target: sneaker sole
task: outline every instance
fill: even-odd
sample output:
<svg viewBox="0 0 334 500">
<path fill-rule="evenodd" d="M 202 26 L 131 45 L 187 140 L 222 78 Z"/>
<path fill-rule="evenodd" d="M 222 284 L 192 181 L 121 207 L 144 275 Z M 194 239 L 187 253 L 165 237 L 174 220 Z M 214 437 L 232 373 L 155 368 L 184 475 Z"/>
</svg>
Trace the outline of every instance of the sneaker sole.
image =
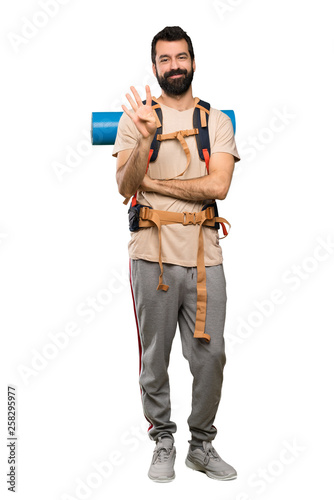
<svg viewBox="0 0 334 500">
<path fill-rule="evenodd" d="M 210 471 L 207 471 L 203 466 L 199 465 L 196 464 L 192 462 L 187 458 L 185 462 L 187 466 L 188 467 L 193 470 L 198 471 L 204 473 L 209 477 L 213 479 L 220 480 L 231 480 L 237 478 L 237 474 L 235 474 L 231 473 L 231 474 L 224 477 L 214 475 L 214 473 Z"/>
<path fill-rule="evenodd" d="M 163 476 L 159 478 L 151 477 L 148 473 L 148 476 L 152 481 L 162 483 L 170 482 L 174 480 L 175 478 L 175 473 L 174 475 L 170 477 L 166 476 Z"/>
</svg>

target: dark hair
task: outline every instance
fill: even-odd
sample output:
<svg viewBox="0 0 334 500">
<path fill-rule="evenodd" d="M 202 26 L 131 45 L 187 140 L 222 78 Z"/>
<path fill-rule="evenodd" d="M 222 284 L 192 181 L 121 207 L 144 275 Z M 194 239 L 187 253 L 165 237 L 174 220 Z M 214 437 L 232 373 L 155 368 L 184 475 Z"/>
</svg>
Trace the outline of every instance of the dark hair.
<svg viewBox="0 0 334 500">
<path fill-rule="evenodd" d="M 185 39 L 188 45 L 188 49 L 192 62 L 194 59 L 194 52 L 191 40 L 190 38 L 184 30 L 178 26 L 171 27 L 166 27 L 153 37 L 151 48 L 151 56 L 152 62 L 155 66 L 156 52 L 156 44 L 158 40 L 169 41 L 175 41 Z"/>
</svg>

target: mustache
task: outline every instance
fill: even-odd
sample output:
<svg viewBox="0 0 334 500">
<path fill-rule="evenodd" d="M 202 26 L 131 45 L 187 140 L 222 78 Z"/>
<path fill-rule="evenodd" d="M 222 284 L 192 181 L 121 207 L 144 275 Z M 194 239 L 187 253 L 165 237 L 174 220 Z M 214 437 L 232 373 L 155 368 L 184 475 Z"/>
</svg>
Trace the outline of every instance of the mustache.
<svg viewBox="0 0 334 500">
<path fill-rule="evenodd" d="M 187 70 L 177 69 L 179 70 L 171 70 L 171 71 L 164 74 L 164 78 L 166 78 L 177 75 L 185 75 L 187 74 Z"/>
</svg>

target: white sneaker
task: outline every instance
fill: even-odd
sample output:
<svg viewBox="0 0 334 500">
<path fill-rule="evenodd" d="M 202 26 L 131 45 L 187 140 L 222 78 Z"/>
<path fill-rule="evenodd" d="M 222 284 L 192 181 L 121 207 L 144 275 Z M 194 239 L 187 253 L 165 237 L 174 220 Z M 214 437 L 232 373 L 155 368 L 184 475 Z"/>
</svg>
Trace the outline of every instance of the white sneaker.
<svg viewBox="0 0 334 500">
<path fill-rule="evenodd" d="M 167 482 L 172 481 L 175 477 L 174 465 L 176 454 L 176 450 L 173 444 L 173 439 L 168 437 L 161 437 L 163 438 L 158 438 L 156 447 L 155 447 L 151 464 L 148 474 L 149 478 L 154 481 L 159 482 Z"/>
<path fill-rule="evenodd" d="M 203 449 L 197 448 L 192 451 L 190 446 L 186 460 L 186 464 L 189 468 L 206 473 L 208 477 L 219 480 L 226 480 L 235 479 L 237 476 L 237 472 L 233 467 L 222 460 L 210 442 L 203 441 Z"/>
</svg>

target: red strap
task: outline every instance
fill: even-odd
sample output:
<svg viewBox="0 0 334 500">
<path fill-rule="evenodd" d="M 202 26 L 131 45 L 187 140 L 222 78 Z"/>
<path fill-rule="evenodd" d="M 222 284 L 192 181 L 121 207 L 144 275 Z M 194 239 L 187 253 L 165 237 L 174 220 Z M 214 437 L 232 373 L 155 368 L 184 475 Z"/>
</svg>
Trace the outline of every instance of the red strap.
<svg viewBox="0 0 334 500">
<path fill-rule="evenodd" d="M 150 149 L 148 159 L 146 171 L 145 173 L 147 173 L 149 166 L 150 161 L 153 153 L 155 151 L 152 149 Z"/>
<path fill-rule="evenodd" d="M 132 202 L 131 205 L 132 207 L 136 205 L 137 203 L 137 190 L 136 192 L 132 198 Z"/>
<path fill-rule="evenodd" d="M 153 149 L 150 149 L 148 159 L 147 166 L 145 174 L 147 173 L 149 166 L 150 160 L 154 151 Z M 132 207 L 136 205 L 137 203 L 137 190 L 132 199 L 132 204 L 131 202 Z"/>
<path fill-rule="evenodd" d="M 224 235 L 227 236 L 228 234 L 225 224 L 222 222 L 220 222 Z"/>
<path fill-rule="evenodd" d="M 208 175 L 209 173 L 209 165 L 210 157 L 209 153 L 207 149 L 202 149 L 206 165 L 207 171 Z"/>
</svg>

